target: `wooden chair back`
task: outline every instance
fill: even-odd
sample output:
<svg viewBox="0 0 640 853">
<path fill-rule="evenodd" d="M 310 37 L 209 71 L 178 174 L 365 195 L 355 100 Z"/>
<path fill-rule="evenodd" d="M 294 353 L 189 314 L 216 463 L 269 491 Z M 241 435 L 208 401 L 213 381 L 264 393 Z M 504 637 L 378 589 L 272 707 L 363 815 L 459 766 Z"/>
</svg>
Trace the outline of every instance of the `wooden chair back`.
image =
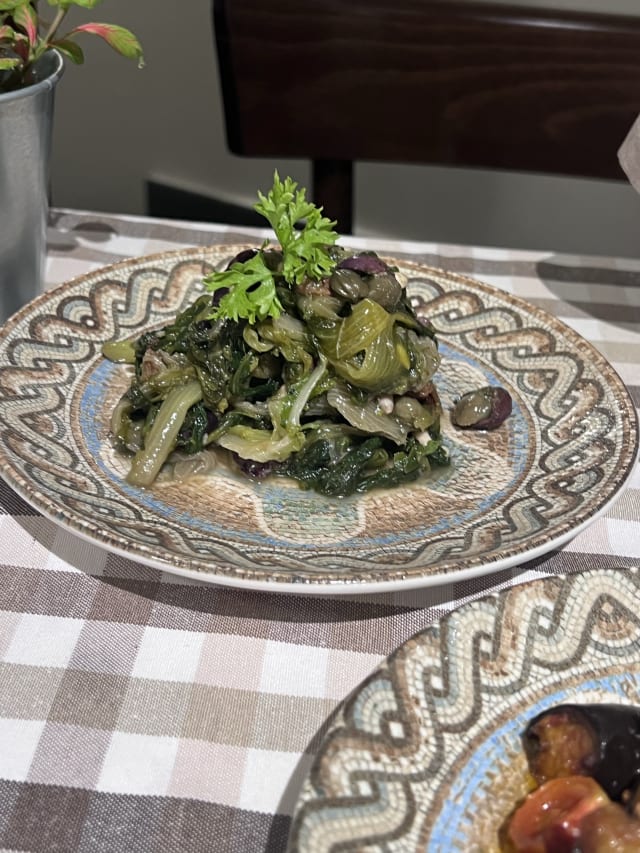
<svg viewBox="0 0 640 853">
<path fill-rule="evenodd" d="M 452 0 L 278 0 L 213 0 L 214 24 L 229 149 L 245 157 L 306 158 L 313 162 L 311 196 L 346 234 L 351 231 L 353 219 L 353 165 L 356 160 L 500 169 L 623 180 L 616 153 L 640 108 L 640 17 L 533 9 L 503 4 Z"/>
</svg>

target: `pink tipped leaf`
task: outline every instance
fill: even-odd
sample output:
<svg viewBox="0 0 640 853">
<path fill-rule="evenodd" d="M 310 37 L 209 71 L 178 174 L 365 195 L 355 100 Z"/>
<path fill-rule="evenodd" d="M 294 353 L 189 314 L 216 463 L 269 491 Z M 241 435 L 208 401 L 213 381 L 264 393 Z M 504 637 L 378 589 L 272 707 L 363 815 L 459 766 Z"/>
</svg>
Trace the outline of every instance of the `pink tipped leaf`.
<svg viewBox="0 0 640 853">
<path fill-rule="evenodd" d="M 8 25 L 0 25 L 0 47 L 2 47 L 2 41 L 9 45 L 11 50 L 19 57 L 19 64 L 25 63 L 29 60 L 30 52 L 30 44 L 29 40 L 25 34 L 12 28 Z M 6 70 L 7 67 L 14 67 L 12 66 L 5 66 L 2 70 Z"/>
<path fill-rule="evenodd" d="M 26 3 L 15 10 L 12 16 L 16 25 L 22 28 L 25 32 L 31 46 L 35 46 L 38 38 L 38 17 L 36 11 L 30 4 Z"/>
<path fill-rule="evenodd" d="M 102 23 L 88 23 L 75 28 L 68 34 L 68 38 L 80 33 L 84 32 L 96 35 L 101 38 L 115 50 L 124 57 L 138 60 L 139 66 L 143 66 L 143 51 L 140 43 L 133 33 L 127 29 L 123 27 L 115 25 Z"/>
</svg>

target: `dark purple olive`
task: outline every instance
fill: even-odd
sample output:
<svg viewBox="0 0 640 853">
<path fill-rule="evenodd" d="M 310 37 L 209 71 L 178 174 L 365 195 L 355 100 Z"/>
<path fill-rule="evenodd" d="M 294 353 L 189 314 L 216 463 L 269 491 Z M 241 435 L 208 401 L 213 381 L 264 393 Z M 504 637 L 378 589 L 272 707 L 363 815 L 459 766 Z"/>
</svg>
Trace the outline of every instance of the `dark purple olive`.
<svg viewBox="0 0 640 853">
<path fill-rule="evenodd" d="M 338 263 L 337 269 L 349 269 L 364 275 L 372 275 L 387 272 L 387 265 L 379 258 L 375 255 L 369 254 L 362 254 L 346 258 Z"/>
<path fill-rule="evenodd" d="M 522 736 L 523 745 L 531 774 L 539 784 L 557 776 L 588 775 L 595 779 L 614 801 L 626 800 L 627 795 L 636 789 L 640 780 L 640 708 L 615 704 L 565 705 L 556 706 L 538 715 L 529 722 Z"/>
<path fill-rule="evenodd" d="M 258 250 L 252 248 L 248 248 L 241 251 L 232 258 L 227 265 L 227 269 L 230 269 L 234 264 L 239 263 L 244 263 L 254 257 L 258 252 Z"/>
<path fill-rule="evenodd" d="M 212 293 L 211 303 L 213 307 L 217 307 L 220 303 L 224 295 L 226 295 L 230 290 L 226 287 L 220 287 Z"/>
<path fill-rule="evenodd" d="M 259 462 L 254 460 L 242 458 L 237 453 L 232 453 L 233 458 L 240 471 L 254 480 L 262 480 L 271 475 L 277 468 L 281 467 L 282 463 L 275 461 Z"/>
<path fill-rule="evenodd" d="M 205 409 L 207 420 L 206 431 L 207 433 L 214 432 L 212 431 L 218 427 L 219 420 L 215 414 L 209 409 Z"/>
<path fill-rule="evenodd" d="M 453 407 L 451 418 L 454 425 L 464 428 L 491 430 L 501 425 L 512 412 L 512 400 L 510 394 L 503 388 L 499 386 L 486 386 L 463 395 Z"/>
</svg>

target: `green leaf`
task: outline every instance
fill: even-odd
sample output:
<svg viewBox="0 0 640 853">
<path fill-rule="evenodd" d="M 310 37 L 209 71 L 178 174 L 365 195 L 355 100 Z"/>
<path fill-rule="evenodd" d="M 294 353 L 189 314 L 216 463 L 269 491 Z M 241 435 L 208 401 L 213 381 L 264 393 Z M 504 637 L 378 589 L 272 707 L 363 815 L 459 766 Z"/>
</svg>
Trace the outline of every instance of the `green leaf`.
<svg viewBox="0 0 640 853">
<path fill-rule="evenodd" d="M 84 63 L 84 53 L 81 47 L 76 43 L 70 39 L 61 39 L 56 41 L 52 42 L 52 46 L 56 48 L 75 64 L 80 65 Z"/>
<path fill-rule="evenodd" d="M 28 4 L 29 0 L 0 0 L 0 12 L 9 12 L 13 15 L 15 14 L 16 10 Z"/>
<path fill-rule="evenodd" d="M 29 41 L 26 35 L 20 31 L 14 30 L 10 25 L 2 25 L 0 28 L 0 42 L 9 42 L 16 50 L 15 46 L 19 44 L 25 46 L 28 51 Z"/>
<path fill-rule="evenodd" d="M 17 67 L 22 64 L 20 59 L 16 58 L 0 58 L 0 70 L 9 70 Z"/>
<path fill-rule="evenodd" d="M 133 33 L 127 29 L 117 25 L 102 23 L 87 23 L 74 28 L 66 37 L 70 38 L 79 33 L 88 33 L 93 34 L 101 38 L 115 50 L 124 57 L 138 60 L 141 68 L 143 64 L 143 52 L 141 44 Z"/>
<path fill-rule="evenodd" d="M 275 171 L 273 185 L 268 195 L 258 192 L 259 202 L 254 206 L 270 223 L 281 246 L 283 255 L 282 277 L 288 286 L 300 284 L 306 279 L 318 280 L 329 274 L 336 265 L 326 249 L 339 238 L 333 230 L 334 223 L 322 216 L 321 210 L 306 200 L 304 189 L 298 191 L 297 183 L 288 177 L 282 182 Z M 234 264 L 230 270 L 211 274 L 204 282 L 212 293 L 222 288 L 228 289 L 213 314 L 213 318 L 246 319 L 252 324 L 268 317 L 279 317 L 283 307 L 277 296 L 274 274 L 266 265 L 263 252 L 259 252 L 247 261 Z"/>
<path fill-rule="evenodd" d="M 49 5 L 60 8 L 67 9 L 73 5 L 79 6 L 85 8 L 91 9 L 98 5 L 103 0 L 48 0 Z"/>
<path fill-rule="evenodd" d="M 333 229 L 335 223 L 322 215 L 322 210 L 306 200 L 306 193 L 304 189 L 297 190 L 298 184 L 288 176 L 283 183 L 275 171 L 273 187 L 267 196 L 258 192 L 259 201 L 254 208 L 269 221 L 282 248 L 284 257 L 283 277 L 290 284 L 299 284 L 306 278 L 318 280 L 331 273 L 335 263 L 328 253 L 326 247 L 336 242 L 339 236 Z M 303 222 L 303 228 L 296 227 Z"/>
<path fill-rule="evenodd" d="M 234 263 L 229 270 L 212 274 L 203 280 L 209 291 L 214 292 L 222 288 L 229 290 L 221 299 L 212 316 L 216 318 L 222 317 L 237 321 L 241 318 L 247 319 L 252 324 L 269 316 L 278 317 L 283 309 L 277 297 L 273 275 L 266 265 L 262 254 L 258 253 L 244 263 Z"/>
<path fill-rule="evenodd" d="M 38 38 L 38 17 L 34 8 L 29 4 L 24 4 L 13 13 L 14 22 L 24 30 L 31 46 L 35 46 Z"/>
</svg>

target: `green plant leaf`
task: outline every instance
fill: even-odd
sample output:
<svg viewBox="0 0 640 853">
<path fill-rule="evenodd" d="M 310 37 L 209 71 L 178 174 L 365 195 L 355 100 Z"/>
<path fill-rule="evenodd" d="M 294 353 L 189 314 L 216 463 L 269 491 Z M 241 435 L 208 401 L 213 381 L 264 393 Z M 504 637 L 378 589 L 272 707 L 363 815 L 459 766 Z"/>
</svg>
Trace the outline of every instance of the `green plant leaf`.
<svg viewBox="0 0 640 853">
<path fill-rule="evenodd" d="M 229 270 L 211 274 L 204 279 L 204 283 L 212 293 L 221 288 L 228 291 L 222 297 L 212 316 L 232 319 L 237 322 L 239 318 L 246 318 L 252 324 L 269 316 L 276 317 L 280 315 L 282 307 L 277 296 L 273 274 L 265 265 L 263 254 L 259 253 L 243 263 L 234 263 Z"/>
<path fill-rule="evenodd" d="M 84 63 L 84 53 L 81 47 L 75 42 L 70 39 L 62 39 L 52 42 L 52 46 L 58 50 L 75 64 L 80 65 Z"/>
<path fill-rule="evenodd" d="M 9 70 L 17 67 L 22 64 L 19 58 L 0 58 L 0 70 Z"/>
<path fill-rule="evenodd" d="M 77 34 L 84 32 L 96 35 L 103 39 L 115 50 L 124 57 L 132 59 L 138 59 L 140 68 L 143 64 L 143 52 L 141 44 L 133 33 L 127 29 L 121 26 L 103 23 L 88 23 L 75 28 L 68 34 L 67 39 Z"/>
<path fill-rule="evenodd" d="M 34 8 L 29 4 L 24 4 L 13 13 L 14 22 L 24 30 L 31 46 L 35 46 L 38 39 L 38 16 Z"/>
<path fill-rule="evenodd" d="M 298 190 L 298 184 L 289 177 L 281 181 L 276 170 L 272 188 L 266 196 L 258 191 L 259 202 L 253 208 L 267 219 L 274 231 L 284 253 L 284 279 L 291 284 L 300 284 L 306 277 L 317 280 L 330 273 L 335 265 L 327 251 L 327 247 L 335 242 L 339 236 L 333 229 L 335 223 L 322 215 L 322 210 L 306 199 L 306 191 L 302 189 Z M 301 230 L 297 227 L 300 222 L 305 222 Z"/>
<path fill-rule="evenodd" d="M 0 25 L 0 42 L 8 42 L 13 46 L 20 44 L 29 45 L 29 40 L 25 34 L 14 29 L 8 25 Z"/>
<path fill-rule="evenodd" d="M 102 0 L 48 0 L 49 5 L 61 8 L 66 9 L 73 5 L 79 6 L 90 9 L 98 5 Z"/>
<path fill-rule="evenodd" d="M 28 4 L 29 0 L 0 0 L 0 12 L 9 12 L 13 15 L 15 14 L 16 10 Z"/>
<path fill-rule="evenodd" d="M 262 214 L 272 226 L 283 253 L 283 279 L 290 288 L 301 283 L 307 278 L 317 281 L 330 273 L 336 264 L 326 249 L 340 236 L 333 230 L 334 223 L 322 215 L 321 209 L 305 199 L 305 189 L 297 190 L 297 183 L 288 177 L 282 183 L 276 170 L 272 188 L 266 196 L 258 192 L 259 201 L 255 206 L 256 211 Z M 222 297 L 211 317 L 233 319 L 245 318 L 252 324 L 267 317 L 278 318 L 282 310 L 273 273 L 266 265 L 263 252 L 259 252 L 247 261 L 234 263 L 229 270 L 210 274 L 204 281 L 208 289 L 213 292 L 223 288 L 228 291 Z"/>
</svg>

